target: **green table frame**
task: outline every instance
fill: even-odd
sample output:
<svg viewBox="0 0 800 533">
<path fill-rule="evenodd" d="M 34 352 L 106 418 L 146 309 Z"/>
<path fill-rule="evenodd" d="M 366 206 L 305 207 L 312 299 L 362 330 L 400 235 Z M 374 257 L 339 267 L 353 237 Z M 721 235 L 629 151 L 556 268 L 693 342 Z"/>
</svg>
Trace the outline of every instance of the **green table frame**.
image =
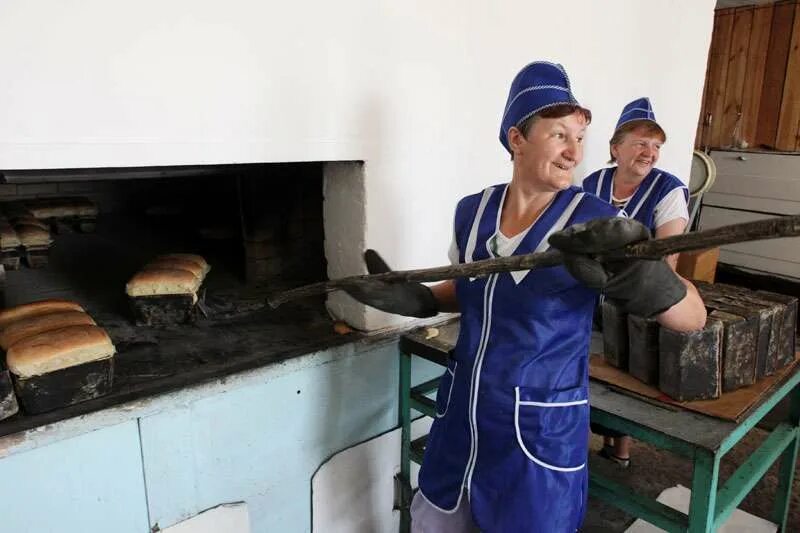
<svg viewBox="0 0 800 533">
<path fill-rule="evenodd" d="M 706 533 L 715 531 L 723 524 L 775 461 L 780 460 L 777 486 L 771 518 L 785 532 L 794 472 L 800 438 L 800 367 L 796 367 L 738 423 L 720 420 L 684 410 L 663 409 L 651 403 L 611 390 L 601 383 L 592 381 L 590 385 L 591 420 L 691 460 L 693 464 L 692 493 L 688 515 L 635 492 L 626 486 L 590 472 L 589 490 L 590 496 L 600 499 L 670 532 Z M 429 396 L 437 390 L 438 378 L 413 386 L 411 382 L 411 360 L 414 355 L 444 366 L 457 339 L 458 322 L 451 322 L 438 327 L 440 335 L 426 340 L 426 329 L 422 328 L 403 335 L 400 340 L 400 387 L 399 395 L 401 435 L 401 469 L 398 475 L 401 532 L 409 532 L 411 499 L 410 470 L 411 461 L 421 463 L 424 451 L 425 436 L 411 441 L 412 410 L 433 417 L 435 403 Z M 787 396 L 792 397 L 789 416 L 774 428 L 758 449 L 720 486 L 719 473 L 720 461 L 777 403 Z"/>
</svg>

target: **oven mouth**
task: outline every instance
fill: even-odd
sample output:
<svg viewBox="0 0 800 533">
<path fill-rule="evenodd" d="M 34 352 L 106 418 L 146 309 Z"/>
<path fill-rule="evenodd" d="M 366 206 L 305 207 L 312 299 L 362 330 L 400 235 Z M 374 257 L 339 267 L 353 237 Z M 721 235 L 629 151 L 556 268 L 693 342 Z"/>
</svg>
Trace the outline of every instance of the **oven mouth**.
<svg viewBox="0 0 800 533">
<path fill-rule="evenodd" d="M 45 266 L 6 271 L 5 308 L 51 297 L 77 301 L 109 335 L 116 347 L 113 390 L 108 395 L 41 415 L 15 417 L 0 423 L 0 435 L 166 391 L 350 342 L 363 336 L 359 332 L 337 333 L 323 297 L 310 298 L 272 309 L 265 303 L 268 293 L 327 279 L 325 191 L 335 194 L 324 162 L 202 166 L 4 171 L 0 211 L 12 203 L 67 196 L 87 198 L 100 209 L 93 232 L 86 232 L 54 219 L 50 221 L 53 238 Z M 167 253 L 190 253 L 201 255 L 212 266 L 198 294 L 202 304 L 194 322 L 153 327 L 136 325 L 124 286 L 133 274 L 155 256 Z M 361 181 L 361 163 L 333 164 L 335 174 L 351 168 L 357 175 L 351 182 Z M 328 210 L 335 220 L 341 210 Z"/>
</svg>

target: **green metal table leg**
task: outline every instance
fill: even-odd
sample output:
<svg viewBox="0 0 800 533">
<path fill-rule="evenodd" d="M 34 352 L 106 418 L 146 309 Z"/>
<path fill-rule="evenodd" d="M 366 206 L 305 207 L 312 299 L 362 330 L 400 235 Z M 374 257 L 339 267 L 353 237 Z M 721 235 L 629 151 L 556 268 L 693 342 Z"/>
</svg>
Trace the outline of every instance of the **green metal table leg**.
<svg viewBox="0 0 800 533">
<path fill-rule="evenodd" d="M 693 475 L 689 513 L 689 533 L 708 533 L 713 531 L 716 505 L 717 488 L 719 475 L 719 456 L 714 454 L 698 450 L 694 458 Z"/>
<path fill-rule="evenodd" d="M 793 443 L 787 447 L 781 456 L 775 500 L 772 515 L 772 521 L 780 526 L 780 531 L 787 531 L 786 526 L 791 495 L 796 461 L 800 444 L 800 433 L 795 438 Z M 800 426 L 800 385 L 791 392 L 791 405 L 789 419 L 790 424 L 794 427 Z"/>
<path fill-rule="evenodd" d="M 411 412 L 410 407 L 411 373 L 411 355 L 400 351 L 399 399 L 399 410 L 401 429 L 401 460 L 399 480 L 401 518 L 400 523 L 400 533 L 409 533 L 411 521 L 410 508 L 412 493 L 410 479 Z"/>
</svg>

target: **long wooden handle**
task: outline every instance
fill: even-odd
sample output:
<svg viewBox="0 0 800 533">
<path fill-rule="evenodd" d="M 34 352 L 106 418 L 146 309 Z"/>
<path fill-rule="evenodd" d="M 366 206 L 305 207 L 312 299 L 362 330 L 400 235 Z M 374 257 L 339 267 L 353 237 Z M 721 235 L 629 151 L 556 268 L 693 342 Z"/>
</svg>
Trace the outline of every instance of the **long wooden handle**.
<svg viewBox="0 0 800 533">
<path fill-rule="evenodd" d="M 543 252 L 488 259 L 466 263 L 433 268 L 388 272 L 379 274 L 355 276 L 317 283 L 274 294 L 267 298 L 268 304 L 273 308 L 292 300 L 344 289 L 365 281 L 378 280 L 386 282 L 432 282 L 464 277 L 480 277 L 494 273 L 527 270 L 555 266 L 563 263 L 563 256 L 558 250 L 550 249 Z M 710 248 L 734 243 L 796 236 L 800 235 L 800 215 L 793 215 L 719 227 L 713 229 L 634 243 L 604 257 L 610 259 L 631 258 L 654 259 L 681 252 Z"/>
</svg>

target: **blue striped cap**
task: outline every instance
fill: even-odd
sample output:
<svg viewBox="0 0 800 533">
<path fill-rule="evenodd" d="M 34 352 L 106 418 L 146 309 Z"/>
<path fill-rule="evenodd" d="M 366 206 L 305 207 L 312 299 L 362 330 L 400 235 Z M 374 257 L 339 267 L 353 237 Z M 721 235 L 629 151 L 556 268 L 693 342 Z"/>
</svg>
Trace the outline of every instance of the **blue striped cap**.
<svg viewBox="0 0 800 533">
<path fill-rule="evenodd" d="M 616 126 L 615 131 L 619 129 L 624 124 L 634 121 L 644 120 L 652 122 L 658 125 L 649 98 L 643 97 L 632 101 L 626 105 L 623 109 Z"/>
<path fill-rule="evenodd" d="M 569 79 L 562 65 L 545 61 L 536 61 L 525 66 L 516 76 L 512 82 L 502 118 L 499 138 L 502 145 L 511 153 L 507 136 L 510 127 L 518 126 L 525 120 L 541 110 L 558 105 L 579 105 L 571 91 Z"/>
</svg>

